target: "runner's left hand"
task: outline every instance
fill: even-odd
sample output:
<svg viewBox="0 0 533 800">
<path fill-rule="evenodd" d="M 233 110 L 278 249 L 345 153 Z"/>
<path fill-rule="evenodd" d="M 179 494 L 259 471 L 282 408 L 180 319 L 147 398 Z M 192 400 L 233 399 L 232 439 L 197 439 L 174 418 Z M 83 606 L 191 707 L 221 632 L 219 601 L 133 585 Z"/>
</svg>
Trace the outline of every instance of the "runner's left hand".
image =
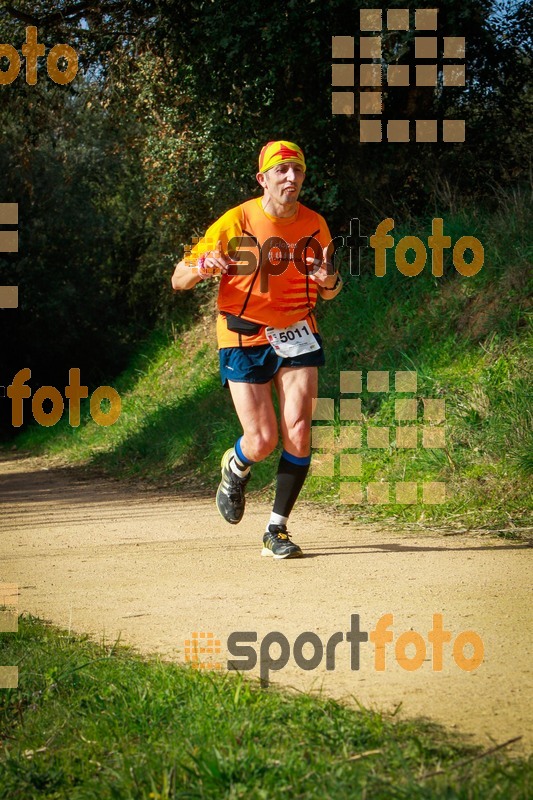
<svg viewBox="0 0 533 800">
<path fill-rule="evenodd" d="M 306 260 L 307 265 L 313 267 L 313 271 L 309 273 L 309 278 L 315 282 L 319 286 L 325 288 L 332 288 L 335 284 L 337 278 L 337 274 L 333 267 L 332 262 L 327 257 L 327 249 L 325 247 L 322 261 L 318 258 L 308 257 Z"/>
</svg>

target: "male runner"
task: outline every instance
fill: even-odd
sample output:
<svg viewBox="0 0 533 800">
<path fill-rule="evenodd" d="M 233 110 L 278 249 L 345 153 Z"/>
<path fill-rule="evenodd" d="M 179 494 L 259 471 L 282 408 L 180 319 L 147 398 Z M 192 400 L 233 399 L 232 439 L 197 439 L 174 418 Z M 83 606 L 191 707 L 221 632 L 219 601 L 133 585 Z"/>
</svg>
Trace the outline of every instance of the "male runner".
<svg viewBox="0 0 533 800">
<path fill-rule="evenodd" d="M 318 366 L 324 365 L 324 356 L 313 311 L 318 295 L 327 300 L 334 298 L 342 288 L 341 276 L 333 269 L 328 253 L 331 237 L 326 222 L 320 215 L 297 201 L 307 170 L 301 147 L 291 142 L 275 140 L 261 148 L 257 178 L 264 194 L 229 210 L 208 229 L 203 240 L 194 247 L 190 256 L 176 266 L 172 279 L 173 290 L 190 289 L 211 275 L 220 275 L 217 332 L 222 383 L 230 389 L 234 405 L 244 433 L 221 459 L 222 477 L 216 496 L 217 509 L 228 523 L 237 524 L 243 517 L 245 506 L 245 489 L 253 464 L 266 458 L 275 449 L 278 439 L 278 428 L 272 397 L 272 385 L 278 394 L 283 448 L 278 467 L 276 491 L 273 509 L 264 534 L 262 554 L 281 559 L 303 556 L 301 548 L 290 539 L 286 524 L 309 470 L 311 443 L 312 401 L 318 394 Z"/>
</svg>

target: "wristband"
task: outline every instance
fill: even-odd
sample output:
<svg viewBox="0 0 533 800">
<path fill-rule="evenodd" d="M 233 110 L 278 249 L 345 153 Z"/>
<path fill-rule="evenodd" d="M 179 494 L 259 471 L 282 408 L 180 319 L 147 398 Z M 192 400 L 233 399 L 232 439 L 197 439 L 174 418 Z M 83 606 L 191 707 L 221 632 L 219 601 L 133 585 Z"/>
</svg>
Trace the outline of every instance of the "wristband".
<svg viewBox="0 0 533 800">
<path fill-rule="evenodd" d="M 196 266 L 197 270 L 197 274 L 201 281 L 207 280 L 208 275 L 204 273 L 204 265 L 206 258 L 205 254 L 198 257 Z"/>
<path fill-rule="evenodd" d="M 340 273 L 337 273 L 337 277 L 335 283 L 332 287 L 321 287 L 327 291 L 332 291 L 336 290 L 339 284 L 342 280 Z"/>
</svg>

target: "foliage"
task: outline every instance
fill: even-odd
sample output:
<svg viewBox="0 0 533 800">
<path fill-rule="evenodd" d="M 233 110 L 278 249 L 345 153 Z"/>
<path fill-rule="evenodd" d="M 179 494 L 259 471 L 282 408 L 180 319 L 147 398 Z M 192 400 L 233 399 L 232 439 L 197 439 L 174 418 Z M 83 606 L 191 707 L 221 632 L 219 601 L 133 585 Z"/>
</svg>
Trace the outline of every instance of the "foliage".
<svg viewBox="0 0 533 800">
<path fill-rule="evenodd" d="M 116 643 L 96 643 L 52 627 L 33 617 L 20 617 L 18 634 L 0 634 L 1 663 L 20 664 L 20 684 L 17 690 L 3 690 L 0 699 L 0 728 L 2 735 L 0 797 L 12 800 L 43 800 L 60 797 L 107 798 L 229 798 L 325 798 L 373 797 L 379 800 L 435 798 L 525 800 L 531 790 L 531 762 L 502 757 L 500 753 L 486 755 L 428 723 L 416 720 L 402 721 L 360 708 L 355 709 L 325 698 L 291 694 L 271 687 L 268 691 L 238 675 L 203 672 L 138 656 Z"/>
<path fill-rule="evenodd" d="M 267 140 L 284 136 L 303 144 L 309 167 L 303 200 L 325 214 L 333 231 L 343 233 L 354 216 L 370 227 L 380 217 L 393 216 L 399 224 L 438 207 L 443 214 L 456 211 L 467 194 L 473 203 L 490 202 L 509 185 L 522 183 L 528 173 L 531 141 L 525 124 L 532 97 L 529 86 L 531 21 L 526 3 L 493 5 L 487 0 L 446 0 L 440 6 L 441 33 L 467 36 L 467 89 L 429 90 L 413 87 L 384 94 L 387 112 L 392 117 L 442 116 L 467 118 L 468 137 L 464 145 L 416 145 L 392 144 L 360 145 L 357 120 L 331 115 L 331 35 L 357 35 L 361 2 L 275 0 L 267 6 L 260 0 L 187 0 L 178 4 L 167 0 L 81 0 L 77 3 L 15 0 L 0 7 L 0 40 L 22 46 L 25 26 L 34 24 L 45 47 L 68 41 L 80 54 L 80 71 L 72 84 L 57 87 L 46 75 L 44 59 L 39 59 L 38 84 L 28 87 L 22 73 L 11 86 L 1 86 L 0 168 L 3 178 L 1 202 L 20 203 L 20 253 L 0 256 L 3 283 L 20 285 L 20 309 L 0 312 L 0 338 L 12 344 L 3 356 L 0 384 L 7 385 L 16 371 L 29 365 L 34 389 L 40 385 L 64 386 L 69 367 L 78 366 L 90 388 L 109 380 L 125 366 L 135 344 L 159 324 L 179 325 L 198 309 L 198 293 L 171 298 L 169 275 L 183 248 L 220 213 L 258 190 L 253 176 L 259 147 Z M 398 63 L 413 63 L 413 32 L 402 38 L 391 32 L 384 36 L 384 49 Z"/>
<path fill-rule="evenodd" d="M 485 266 L 475 277 L 464 278 L 455 271 L 448 252 L 443 278 L 434 278 L 428 269 L 411 279 L 396 271 L 390 250 L 387 275 L 378 279 L 373 273 L 373 252 L 363 258 L 361 277 L 348 277 L 346 262 L 341 266 L 347 283 L 335 301 L 318 304 L 320 330 L 325 341 L 326 365 L 320 372 L 320 396 L 340 399 L 339 374 L 341 370 L 415 370 L 418 374 L 418 397 L 441 397 L 446 403 L 446 449 L 368 449 L 363 436 L 363 481 L 445 481 L 451 496 L 444 505 L 395 505 L 347 507 L 360 517 L 397 516 L 404 521 L 431 518 L 455 524 L 506 528 L 527 523 L 531 510 L 530 478 L 533 437 L 531 390 L 531 334 L 528 329 L 531 288 L 531 239 L 527 222 L 531 210 L 527 197 L 506 198 L 500 211 L 492 213 L 464 212 L 446 220 L 445 231 L 454 241 L 467 233 L 477 235 L 485 247 Z M 186 492 L 194 488 L 212 492 L 219 479 L 219 456 L 241 432 L 227 391 L 221 389 L 214 340 L 214 286 L 205 283 L 195 289 L 203 309 L 185 331 L 163 331 L 152 337 L 150 349 L 144 347 L 115 384 L 123 399 L 122 417 L 110 428 L 99 428 L 87 415 L 80 430 L 69 427 L 67 420 L 50 429 L 34 427 L 18 440 L 18 447 L 29 447 L 73 461 L 84 461 L 116 475 L 137 477 Z M 395 394 L 368 394 L 362 396 L 366 424 L 395 426 Z M 308 479 L 302 497 L 336 504 L 339 500 L 339 479 Z M 254 468 L 251 489 L 271 489 L 276 453 Z M 411 220 L 409 227 L 394 231 L 399 235 L 415 234 L 425 240 L 432 230 L 430 221 Z M 340 419 L 334 422 L 339 435 Z"/>
</svg>

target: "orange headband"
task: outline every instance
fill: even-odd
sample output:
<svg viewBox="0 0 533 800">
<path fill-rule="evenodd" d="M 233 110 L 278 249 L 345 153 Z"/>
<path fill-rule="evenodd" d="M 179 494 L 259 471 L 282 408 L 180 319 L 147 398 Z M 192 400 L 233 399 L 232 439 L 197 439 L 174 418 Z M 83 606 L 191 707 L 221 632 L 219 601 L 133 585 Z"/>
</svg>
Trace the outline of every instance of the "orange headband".
<svg viewBox="0 0 533 800">
<path fill-rule="evenodd" d="M 259 158 L 259 172 L 264 173 L 273 167 L 283 162 L 292 161 L 297 163 L 302 167 L 305 173 L 306 167 L 303 151 L 296 143 L 281 140 L 267 143 L 262 149 Z"/>
</svg>

